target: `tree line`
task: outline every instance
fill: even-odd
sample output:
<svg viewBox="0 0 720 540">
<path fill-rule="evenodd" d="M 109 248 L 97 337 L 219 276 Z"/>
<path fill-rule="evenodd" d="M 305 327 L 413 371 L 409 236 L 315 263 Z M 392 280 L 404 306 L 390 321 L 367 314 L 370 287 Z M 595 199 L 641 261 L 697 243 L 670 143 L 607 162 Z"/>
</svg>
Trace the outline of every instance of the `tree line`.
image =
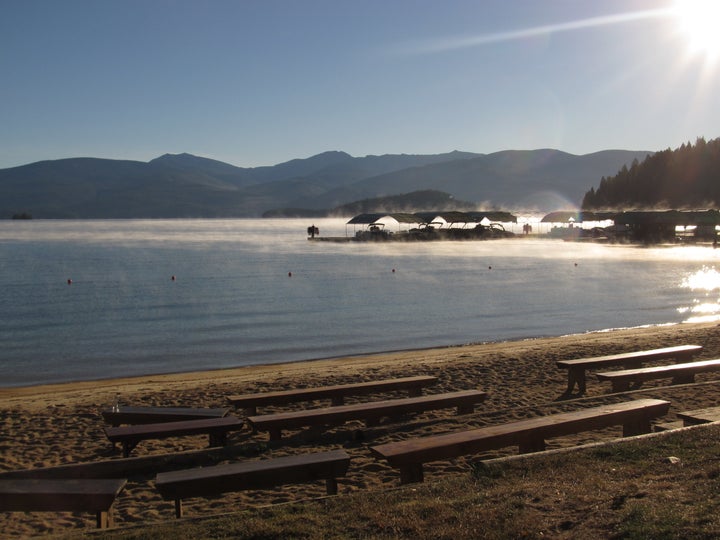
<svg viewBox="0 0 720 540">
<path fill-rule="evenodd" d="M 641 162 L 634 160 L 630 167 L 625 166 L 613 177 L 603 177 L 597 189 L 593 188 L 585 194 L 582 204 L 583 210 L 675 209 L 690 209 L 713 208 L 720 206 L 720 138 L 708 141 L 703 138 L 698 138 L 694 145 L 689 142 L 674 150 L 668 149 L 649 155 Z"/>
</svg>

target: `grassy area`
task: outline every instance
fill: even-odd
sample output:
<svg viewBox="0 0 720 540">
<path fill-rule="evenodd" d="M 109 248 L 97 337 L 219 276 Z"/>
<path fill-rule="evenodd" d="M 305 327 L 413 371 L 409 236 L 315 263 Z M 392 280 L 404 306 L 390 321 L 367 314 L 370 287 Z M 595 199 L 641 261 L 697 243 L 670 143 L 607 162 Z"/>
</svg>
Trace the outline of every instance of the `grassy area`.
<svg viewBox="0 0 720 540">
<path fill-rule="evenodd" d="M 245 538 L 261 539 L 318 538 L 388 538 L 509 539 L 527 538 L 707 539 L 720 537 L 720 426 L 712 425 L 614 444 L 502 461 L 478 462 L 468 472 L 429 482 L 380 491 L 365 492 L 263 508 L 249 509 L 214 517 L 177 520 L 103 533 L 87 531 L 83 535 L 108 539 Z"/>
</svg>

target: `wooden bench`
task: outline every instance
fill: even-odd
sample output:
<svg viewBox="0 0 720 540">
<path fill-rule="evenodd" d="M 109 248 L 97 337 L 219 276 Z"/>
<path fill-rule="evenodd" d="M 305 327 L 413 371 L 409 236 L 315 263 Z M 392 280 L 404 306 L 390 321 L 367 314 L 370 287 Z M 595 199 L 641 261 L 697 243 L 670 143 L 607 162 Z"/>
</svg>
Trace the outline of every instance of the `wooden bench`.
<svg viewBox="0 0 720 540">
<path fill-rule="evenodd" d="M 671 403 L 661 400 L 645 399 L 557 414 L 465 431 L 394 442 L 372 447 L 371 451 L 376 457 L 387 460 L 390 465 L 400 470 L 401 483 L 423 482 L 423 463 L 451 459 L 465 455 L 517 445 L 520 453 L 526 453 L 545 450 L 545 439 L 618 425 L 623 425 L 623 436 L 631 436 L 650 432 L 652 418 L 667 414 Z"/>
<path fill-rule="evenodd" d="M 407 391 L 410 396 L 421 396 L 423 388 L 437 383 L 437 377 L 431 376 L 415 376 L 409 377 L 321 387 L 293 389 L 289 390 L 249 394 L 227 396 L 227 401 L 235 407 L 244 409 L 246 415 L 251 416 L 257 415 L 257 407 L 272 405 L 286 405 L 291 403 L 321 399 L 330 399 L 333 406 L 343 405 L 345 397 L 392 391 Z"/>
<path fill-rule="evenodd" d="M 630 389 L 630 384 L 634 382 L 637 388 L 645 381 L 653 379 L 672 378 L 672 384 L 685 384 L 694 382 L 694 378 L 697 373 L 716 371 L 720 370 L 720 359 L 692 362 L 688 363 L 649 367 L 645 368 L 624 370 L 612 372 L 598 373 L 597 376 L 601 381 L 610 381 L 612 384 L 612 392 L 622 392 Z"/>
<path fill-rule="evenodd" d="M 41 512 L 56 511 L 82 512 L 87 511 L 96 513 L 97 528 L 106 528 L 112 526 L 112 506 L 115 500 L 126 484 L 126 479 L 0 479 L 0 511 L 12 512 L 17 511 L 36 511 Z"/>
<path fill-rule="evenodd" d="M 314 453 L 270 459 L 167 472 L 158 474 L 155 481 L 156 487 L 165 500 L 174 500 L 176 517 L 182 517 L 182 500 L 186 498 L 214 496 L 227 492 L 255 489 L 265 489 L 288 483 L 301 483 L 325 479 L 327 495 L 337 494 L 337 478 L 345 475 L 349 467 L 350 457 L 345 451 L 337 450 L 327 452 Z"/>
<path fill-rule="evenodd" d="M 688 426 L 710 423 L 720 421 L 720 407 L 712 407 L 709 408 L 686 411 L 676 413 L 677 417 L 683 421 L 683 426 L 687 427 Z"/>
<path fill-rule="evenodd" d="M 105 423 L 115 426 L 123 424 L 144 424 L 190 420 L 206 418 L 218 418 L 226 416 L 230 412 L 230 408 L 201 408 L 167 407 L 127 406 L 121 406 L 116 409 L 110 408 L 102 410 L 101 414 Z"/>
<path fill-rule="evenodd" d="M 248 417 L 247 421 L 255 431 L 269 431 L 271 441 L 281 439 L 283 429 L 294 429 L 310 426 L 326 426 L 339 425 L 354 420 L 364 420 L 368 426 L 375 424 L 382 418 L 445 408 L 456 407 L 458 414 L 466 414 L 474 412 L 474 404 L 484 401 L 487 393 L 476 390 L 467 390 L 458 392 L 354 404 L 324 408 Z"/>
<path fill-rule="evenodd" d="M 128 457 L 137 444 L 144 440 L 203 434 L 209 434 L 209 447 L 223 446 L 227 444 L 227 432 L 241 430 L 244 421 L 233 416 L 226 417 L 192 420 L 123 426 L 105 427 L 105 434 L 112 443 L 122 443 L 124 457 Z"/>
<path fill-rule="evenodd" d="M 586 392 L 586 370 L 596 369 L 616 365 L 621 365 L 628 369 L 640 367 L 645 362 L 667 359 L 673 359 L 685 361 L 691 359 L 702 351 L 702 345 L 684 345 L 657 349 L 631 352 L 595 357 L 557 361 L 558 368 L 568 369 L 568 384 L 565 395 L 571 394 L 576 384 L 581 394 Z"/>
</svg>

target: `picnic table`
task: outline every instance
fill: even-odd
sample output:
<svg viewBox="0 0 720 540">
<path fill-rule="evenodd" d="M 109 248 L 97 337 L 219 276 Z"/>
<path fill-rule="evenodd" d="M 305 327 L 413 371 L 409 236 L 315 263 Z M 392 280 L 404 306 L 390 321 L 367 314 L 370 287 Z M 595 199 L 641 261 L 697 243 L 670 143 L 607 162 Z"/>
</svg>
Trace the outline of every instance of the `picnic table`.
<svg viewBox="0 0 720 540">
<path fill-rule="evenodd" d="M 227 416 L 218 418 L 205 418 L 201 419 L 122 426 L 105 427 L 105 433 L 108 439 L 114 444 L 120 442 L 123 447 L 123 456 L 128 457 L 137 444 L 144 440 L 157 439 L 204 434 L 208 435 L 210 447 L 223 446 L 227 444 L 227 436 L 228 432 L 240 430 L 243 426 L 243 420 L 233 416 Z"/>
<path fill-rule="evenodd" d="M 124 424 L 147 424 L 188 420 L 193 420 L 207 418 L 220 418 L 225 416 L 230 412 L 230 408 L 199 408 L 177 407 L 131 406 L 121 406 L 104 409 L 100 412 L 105 423 L 114 426 L 118 426 Z"/>
</svg>

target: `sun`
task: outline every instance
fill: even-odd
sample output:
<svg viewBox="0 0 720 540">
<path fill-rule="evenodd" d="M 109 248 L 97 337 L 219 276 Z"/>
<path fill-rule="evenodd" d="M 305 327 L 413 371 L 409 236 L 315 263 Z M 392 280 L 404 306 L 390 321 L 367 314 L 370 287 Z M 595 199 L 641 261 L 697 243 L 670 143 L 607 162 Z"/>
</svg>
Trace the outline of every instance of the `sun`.
<svg viewBox="0 0 720 540">
<path fill-rule="evenodd" d="M 711 59 L 720 59 L 720 33 L 719 29 L 720 17 L 720 0 L 675 0 L 673 10 L 678 20 L 681 33 L 686 40 L 690 53 L 703 55 Z"/>
</svg>

